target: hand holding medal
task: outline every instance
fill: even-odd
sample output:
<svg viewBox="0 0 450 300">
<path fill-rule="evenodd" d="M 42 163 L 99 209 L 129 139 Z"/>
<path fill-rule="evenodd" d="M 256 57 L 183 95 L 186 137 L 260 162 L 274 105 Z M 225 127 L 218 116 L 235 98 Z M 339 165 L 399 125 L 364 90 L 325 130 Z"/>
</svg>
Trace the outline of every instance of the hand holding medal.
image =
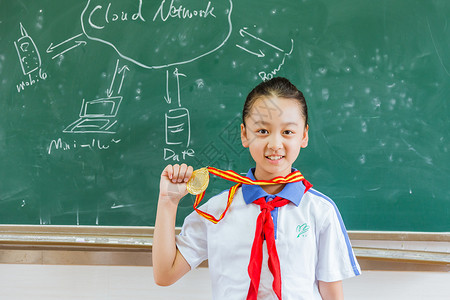
<svg viewBox="0 0 450 300">
<path fill-rule="evenodd" d="M 186 182 L 186 187 L 188 192 L 193 195 L 196 195 L 200 194 L 205 191 L 208 186 L 209 182 L 209 172 L 207 168 L 203 168 L 196 170 L 192 173 L 191 177 L 187 183 Z"/>
</svg>

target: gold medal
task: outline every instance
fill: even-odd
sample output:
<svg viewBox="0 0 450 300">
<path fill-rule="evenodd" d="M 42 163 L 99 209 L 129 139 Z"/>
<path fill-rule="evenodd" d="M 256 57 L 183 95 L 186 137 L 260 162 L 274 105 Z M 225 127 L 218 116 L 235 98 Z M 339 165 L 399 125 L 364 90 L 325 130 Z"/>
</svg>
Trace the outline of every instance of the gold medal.
<svg viewBox="0 0 450 300">
<path fill-rule="evenodd" d="M 192 174 L 191 178 L 189 180 L 186 184 L 187 186 L 187 190 L 190 194 L 195 195 L 201 194 L 204 190 L 205 191 L 208 186 L 209 182 L 209 172 L 207 168 L 200 168 L 202 169 L 195 170 Z"/>
</svg>

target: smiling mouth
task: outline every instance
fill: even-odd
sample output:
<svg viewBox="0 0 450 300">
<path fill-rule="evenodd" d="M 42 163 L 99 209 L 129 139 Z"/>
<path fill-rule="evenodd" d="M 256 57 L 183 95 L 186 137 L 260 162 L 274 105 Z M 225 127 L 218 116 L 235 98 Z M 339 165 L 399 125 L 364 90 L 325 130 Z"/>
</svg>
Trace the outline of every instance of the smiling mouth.
<svg viewBox="0 0 450 300">
<path fill-rule="evenodd" d="M 281 159 L 285 156 L 276 155 L 278 156 L 272 155 L 270 156 L 266 156 L 266 158 L 272 161 L 276 161 Z"/>
</svg>

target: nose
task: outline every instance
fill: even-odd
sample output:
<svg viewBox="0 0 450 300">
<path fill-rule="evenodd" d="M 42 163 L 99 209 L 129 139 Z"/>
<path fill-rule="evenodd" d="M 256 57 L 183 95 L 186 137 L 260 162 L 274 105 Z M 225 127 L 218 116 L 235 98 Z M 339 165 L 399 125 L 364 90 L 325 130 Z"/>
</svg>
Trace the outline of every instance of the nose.
<svg viewBox="0 0 450 300">
<path fill-rule="evenodd" d="M 278 150 L 282 148 L 282 137 L 277 134 L 272 134 L 269 138 L 268 144 L 268 148 L 274 151 Z"/>
</svg>

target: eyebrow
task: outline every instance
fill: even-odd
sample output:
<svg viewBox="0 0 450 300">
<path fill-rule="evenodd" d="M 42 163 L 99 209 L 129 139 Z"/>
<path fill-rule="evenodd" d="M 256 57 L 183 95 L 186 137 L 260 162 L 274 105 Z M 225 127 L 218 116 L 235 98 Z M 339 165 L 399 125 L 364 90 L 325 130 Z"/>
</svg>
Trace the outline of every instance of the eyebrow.
<svg viewBox="0 0 450 300">
<path fill-rule="evenodd" d="M 260 120 L 262 121 L 257 121 L 253 124 L 258 125 L 260 125 L 258 124 L 266 126 L 270 124 L 269 122 L 264 121 Z M 299 125 L 298 123 L 294 122 L 286 122 L 281 124 L 284 126 L 293 125 Z"/>
</svg>

